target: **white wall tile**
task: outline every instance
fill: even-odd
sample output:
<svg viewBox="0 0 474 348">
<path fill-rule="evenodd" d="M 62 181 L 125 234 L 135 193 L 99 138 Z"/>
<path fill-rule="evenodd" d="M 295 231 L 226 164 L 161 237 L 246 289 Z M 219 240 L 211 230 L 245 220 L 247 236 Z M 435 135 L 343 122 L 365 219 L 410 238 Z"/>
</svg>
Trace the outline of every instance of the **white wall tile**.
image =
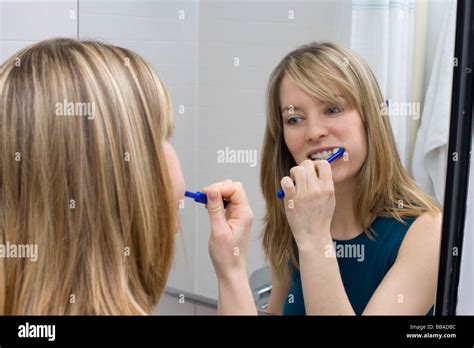
<svg viewBox="0 0 474 348">
<path fill-rule="evenodd" d="M 195 304 L 191 301 L 186 301 L 180 302 L 180 297 L 176 295 L 172 295 L 170 294 L 164 293 L 161 297 L 158 305 L 155 310 L 154 314 L 161 315 L 195 315 Z"/>
<path fill-rule="evenodd" d="M 4 62 L 9 57 L 22 48 L 29 45 L 42 40 L 55 37 L 77 37 L 77 0 L 65 0 L 60 2 L 56 1 L 1 1 L 0 6 L 0 62 Z"/>
<path fill-rule="evenodd" d="M 204 305 L 198 304 L 196 304 L 195 307 L 195 315 L 217 315 L 217 308 L 212 307 Z"/>
</svg>

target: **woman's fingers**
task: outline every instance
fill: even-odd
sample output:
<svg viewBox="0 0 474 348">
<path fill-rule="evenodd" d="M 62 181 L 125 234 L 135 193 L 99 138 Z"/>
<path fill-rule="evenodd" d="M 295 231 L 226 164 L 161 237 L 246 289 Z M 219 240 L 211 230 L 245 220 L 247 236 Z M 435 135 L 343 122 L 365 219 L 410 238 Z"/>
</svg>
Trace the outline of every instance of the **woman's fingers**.
<svg viewBox="0 0 474 348">
<path fill-rule="evenodd" d="M 313 160 L 305 160 L 298 165 L 290 169 L 290 175 L 294 182 L 296 187 L 296 192 L 305 192 L 310 189 L 315 187 L 317 183 L 317 175 Z M 291 189 L 289 182 L 285 182 L 287 183 L 286 188 Z M 281 184 L 283 189 L 283 178 Z M 285 190 L 285 196 L 287 193 Z"/>
<path fill-rule="evenodd" d="M 226 180 L 206 187 L 202 191 L 207 194 L 208 202 L 207 206 L 211 222 L 211 232 L 209 240 L 209 251 L 218 279 L 227 279 L 233 276 L 237 273 L 246 272 L 246 266 L 245 259 L 253 218 L 253 214 L 243 187 L 241 183 L 230 180 Z M 224 214 L 223 198 L 230 201 Z"/>
<path fill-rule="evenodd" d="M 234 206 L 243 205 L 249 205 L 248 199 L 241 183 L 239 182 L 234 182 L 228 179 L 214 184 L 207 187 L 202 190 L 204 193 L 208 194 L 209 191 L 215 190 L 219 191 L 220 195 L 224 198 L 230 201 Z"/>
<path fill-rule="evenodd" d="M 212 189 L 207 192 L 207 209 L 210 219 L 211 225 L 215 227 L 214 231 L 224 231 L 228 227 L 225 215 L 224 214 L 224 207 L 221 194 L 218 189 Z"/>
<path fill-rule="evenodd" d="M 290 173 L 290 177 L 283 177 L 280 183 L 282 188 L 285 193 L 285 197 L 294 197 L 300 192 L 302 193 L 312 191 L 319 191 L 319 188 L 324 187 L 330 187 L 332 182 L 332 173 L 330 163 L 324 160 L 313 161 L 309 160 L 305 160 L 295 167 L 291 168 Z"/>
<path fill-rule="evenodd" d="M 305 168 L 301 166 L 296 166 L 290 169 L 290 176 L 293 180 L 295 182 L 296 188 L 296 193 L 300 190 L 303 192 L 307 190 L 307 177 Z"/>
<path fill-rule="evenodd" d="M 296 195 L 296 189 L 292 179 L 288 176 L 284 176 L 286 177 L 283 177 L 280 183 L 281 187 L 285 194 L 284 198 L 285 200 L 285 205 L 288 200 L 293 200 Z"/>
<path fill-rule="evenodd" d="M 325 160 L 321 161 L 315 161 L 315 166 L 317 173 L 318 178 L 323 182 L 323 185 L 329 185 L 332 181 L 332 175 L 331 164 Z"/>
<path fill-rule="evenodd" d="M 307 178 L 307 185 L 308 189 L 315 188 L 317 184 L 318 177 L 315 166 L 315 162 L 314 162 L 310 160 L 305 160 L 299 165 L 305 169 Z M 318 162 L 317 160 L 316 163 Z"/>
<path fill-rule="evenodd" d="M 228 224 L 232 221 L 240 221 L 246 224 L 250 223 L 251 224 L 253 220 L 253 214 L 246 194 L 242 184 L 239 182 L 234 182 L 231 180 L 225 180 L 207 187 L 202 190 L 207 194 L 215 190 L 219 192 L 221 202 L 223 198 L 230 202 L 224 212 L 223 202 L 221 205 L 212 206 L 217 210 L 222 209 L 222 211 L 218 213 L 224 217 Z M 208 203 L 208 209 L 210 209 L 209 202 Z"/>
</svg>

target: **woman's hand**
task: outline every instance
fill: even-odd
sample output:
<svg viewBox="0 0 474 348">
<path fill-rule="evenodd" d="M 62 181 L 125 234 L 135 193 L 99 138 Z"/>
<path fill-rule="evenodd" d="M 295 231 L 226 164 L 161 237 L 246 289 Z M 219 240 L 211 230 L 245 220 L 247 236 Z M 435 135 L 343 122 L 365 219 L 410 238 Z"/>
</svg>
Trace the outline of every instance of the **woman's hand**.
<svg viewBox="0 0 474 348">
<path fill-rule="evenodd" d="M 207 195 L 208 202 L 207 207 L 211 224 L 211 233 L 209 243 L 209 251 L 218 279 L 218 314 L 244 315 L 256 315 L 257 311 L 247 275 L 246 264 L 246 257 L 249 237 L 253 218 L 253 214 L 241 183 L 226 180 L 202 189 Z M 224 212 L 223 198 L 229 201 Z"/>
<path fill-rule="evenodd" d="M 241 182 L 234 182 L 230 180 L 227 180 L 211 185 L 202 190 L 207 194 L 208 201 L 207 208 L 209 214 L 211 226 L 211 231 L 209 243 L 209 251 L 217 276 L 219 280 L 227 280 L 239 276 L 246 277 L 246 257 L 249 237 L 253 218 L 253 214 Z M 224 211 L 223 198 L 230 201 Z"/>
<path fill-rule="evenodd" d="M 325 160 L 316 160 L 318 161 L 305 160 L 298 166 L 293 167 L 290 171 L 291 178 L 287 176 L 281 179 L 281 186 L 285 194 L 284 198 L 285 210 L 289 224 L 299 249 L 315 246 L 317 242 L 318 238 L 325 237 L 330 233 L 330 227 L 335 207 L 335 201 L 334 186 L 330 164 Z M 296 185 L 292 182 L 295 181 Z"/>
</svg>

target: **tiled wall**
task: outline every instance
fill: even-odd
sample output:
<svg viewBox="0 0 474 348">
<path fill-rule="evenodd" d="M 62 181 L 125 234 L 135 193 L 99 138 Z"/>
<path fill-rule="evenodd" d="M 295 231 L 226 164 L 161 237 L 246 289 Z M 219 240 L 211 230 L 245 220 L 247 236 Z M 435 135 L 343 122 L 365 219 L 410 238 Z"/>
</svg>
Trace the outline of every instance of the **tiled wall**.
<svg viewBox="0 0 474 348">
<path fill-rule="evenodd" d="M 217 315 L 217 304 L 212 304 L 192 298 L 192 296 L 186 296 L 182 294 L 165 293 L 160 297 L 160 302 L 153 314 L 156 315 Z"/>
<path fill-rule="evenodd" d="M 77 38 L 77 0 L 52 1 L 10 1 L 0 0 L 0 63 L 4 61 L 14 53 L 20 49 L 28 45 L 41 40 L 57 36 Z"/>
</svg>

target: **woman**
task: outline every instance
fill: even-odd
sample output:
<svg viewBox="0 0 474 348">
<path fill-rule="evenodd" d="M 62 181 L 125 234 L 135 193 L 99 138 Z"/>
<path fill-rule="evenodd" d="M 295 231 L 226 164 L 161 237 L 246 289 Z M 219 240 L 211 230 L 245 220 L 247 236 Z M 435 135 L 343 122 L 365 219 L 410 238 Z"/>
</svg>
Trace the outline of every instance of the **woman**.
<svg viewBox="0 0 474 348">
<path fill-rule="evenodd" d="M 37 260 L 16 257 L 0 258 L 0 315 L 122 314 L 149 314 L 158 302 L 165 285 L 173 258 L 174 236 L 178 228 L 177 204 L 184 194 L 184 182 L 177 156 L 168 140 L 173 131 L 171 101 L 166 88 L 153 71 L 150 65 L 132 51 L 98 42 L 55 39 L 41 42 L 21 50 L 0 67 L 0 245 L 21 246 L 38 246 Z M 208 187 L 211 232 L 209 248 L 219 281 L 219 313 L 256 313 L 245 269 L 246 247 L 253 215 L 241 185 L 228 180 Z M 225 217 L 221 197 L 231 200 Z M 234 247 L 239 247 L 240 255 L 234 256 Z"/>
<path fill-rule="evenodd" d="M 332 43 L 313 43 L 299 48 L 288 54 L 273 71 L 269 80 L 267 106 L 267 122 L 262 153 L 261 185 L 267 207 L 263 231 L 263 245 L 273 270 L 272 291 L 268 307 L 269 312 L 275 314 L 318 314 L 347 315 L 388 314 L 426 314 L 434 304 L 437 280 L 438 255 L 441 226 L 441 215 L 438 205 L 424 193 L 408 175 L 401 164 L 381 93 L 375 78 L 367 64 L 353 51 Z M 344 157 L 330 164 L 324 160 L 337 146 L 345 149 Z M 281 187 L 285 194 L 283 202 L 278 200 L 276 194 Z"/>
</svg>

